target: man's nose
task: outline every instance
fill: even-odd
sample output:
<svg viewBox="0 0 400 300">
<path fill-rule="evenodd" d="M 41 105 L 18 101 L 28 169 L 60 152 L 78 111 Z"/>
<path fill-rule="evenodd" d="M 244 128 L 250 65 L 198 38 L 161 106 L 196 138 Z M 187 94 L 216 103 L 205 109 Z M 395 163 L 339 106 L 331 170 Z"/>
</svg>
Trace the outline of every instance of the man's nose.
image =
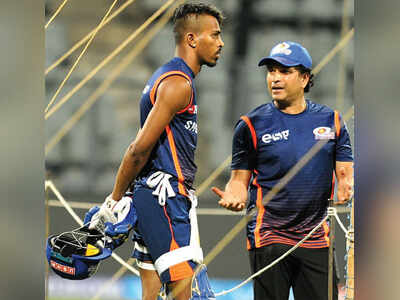
<svg viewBox="0 0 400 300">
<path fill-rule="evenodd" d="M 224 47 L 224 43 L 222 39 L 223 38 L 219 38 L 219 44 L 221 48 Z"/>
<path fill-rule="evenodd" d="M 273 82 L 275 82 L 280 81 L 281 77 L 281 76 L 280 72 L 277 72 L 275 71 L 270 73 L 272 83 Z"/>
</svg>

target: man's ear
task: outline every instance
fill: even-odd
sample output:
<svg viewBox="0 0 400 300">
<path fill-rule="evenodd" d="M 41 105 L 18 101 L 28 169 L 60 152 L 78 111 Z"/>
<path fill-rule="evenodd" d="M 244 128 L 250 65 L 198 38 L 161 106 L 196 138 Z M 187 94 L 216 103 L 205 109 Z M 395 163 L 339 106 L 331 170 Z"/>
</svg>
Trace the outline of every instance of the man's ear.
<svg viewBox="0 0 400 300">
<path fill-rule="evenodd" d="M 303 86 L 304 84 L 303 88 L 305 88 L 306 87 L 308 82 L 309 82 L 310 78 L 310 74 L 308 73 L 304 73 L 300 75 L 302 75 Z"/>
<path fill-rule="evenodd" d="M 189 46 L 193 48 L 197 47 L 196 46 L 196 39 L 194 33 L 189 32 L 189 33 L 186 34 L 186 41 Z"/>
</svg>

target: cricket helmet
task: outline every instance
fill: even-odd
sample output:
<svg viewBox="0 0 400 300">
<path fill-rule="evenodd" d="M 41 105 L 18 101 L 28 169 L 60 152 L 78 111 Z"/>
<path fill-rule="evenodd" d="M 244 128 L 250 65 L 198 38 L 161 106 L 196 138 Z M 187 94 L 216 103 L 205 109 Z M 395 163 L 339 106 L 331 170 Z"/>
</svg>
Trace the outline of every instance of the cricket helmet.
<svg viewBox="0 0 400 300">
<path fill-rule="evenodd" d="M 52 235 L 48 237 L 46 245 L 46 254 L 49 265 L 56 274 L 64 278 L 72 280 L 79 280 L 88 278 L 95 274 L 98 268 L 100 261 L 106 259 L 112 254 L 111 250 L 102 246 L 103 244 L 104 234 L 96 230 L 90 230 L 86 227 L 82 227 L 75 230 L 56 235 Z"/>
</svg>

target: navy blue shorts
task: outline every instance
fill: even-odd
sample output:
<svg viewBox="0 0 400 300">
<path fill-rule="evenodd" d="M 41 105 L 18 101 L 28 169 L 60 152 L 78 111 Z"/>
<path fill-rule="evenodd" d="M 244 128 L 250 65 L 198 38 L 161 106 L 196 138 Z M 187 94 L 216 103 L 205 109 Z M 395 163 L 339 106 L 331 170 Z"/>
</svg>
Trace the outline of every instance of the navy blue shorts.
<svg viewBox="0 0 400 300">
<path fill-rule="evenodd" d="M 189 211 L 191 207 L 191 202 L 187 197 L 176 192 L 176 196 L 167 199 L 164 206 L 159 204 L 158 196 L 152 194 L 154 190 L 143 184 L 135 184 L 133 200 L 137 211 L 138 221 L 133 237 L 135 243 L 135 247 L 132 256 L 140 262 L 144 262 L 150 266 L 156 262 L 159 257 L 169 252 L 190 245 L 191 226 L 189 216 Z M 162 283 L 166 283 L 179 280 L 190 277 L 195 273 L 193 271 L 196 265 L 193 261 L 189 260 L 172 266 L 163 272 L 159 273 Z M 146 267 L 144 269 L 152 269 Z"/>
</svg>

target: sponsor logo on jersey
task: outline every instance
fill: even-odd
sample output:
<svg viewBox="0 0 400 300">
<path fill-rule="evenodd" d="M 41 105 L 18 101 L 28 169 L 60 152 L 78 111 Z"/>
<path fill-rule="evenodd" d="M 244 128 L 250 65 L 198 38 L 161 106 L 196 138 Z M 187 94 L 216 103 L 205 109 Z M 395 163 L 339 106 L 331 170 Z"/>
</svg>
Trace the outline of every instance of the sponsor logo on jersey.
<svg viewBox="0 0 400 300">
<path fill-rule="evenodd" d="M 74 275 L 75 273 L 75 268 L 63 265 L 60 264 L 52 260 L 50 260 L 51 267 L 57 270 L 67 274 Z"/>
<path fill-rule="evenodd" d="M 320 140 L 335 139 L 335 134 L 330 127 L 318 127 L 313 130 L 314 136 L 315 134 L 315 139 Z"/>
<path fill-rule="evenodd" d="M 146 85 L 142 92 L 142 94 L 146 94 L 150 89 L 150 86 L 148 85 Z"/>
<path fill-rule="evenodd" d="M 193 105 L 193 104 L 188 108 L 187 112 L 188 110 L 188 113 L 193 114 L 197 114 L 197 105 Z"/>
<path fill-rule="evenodd" d="M 262 137 L 262 142 L 266 143 L 267 144 L 273 142 L 271 141 L 277 142 L 275 141 L 288 140 L 289 134 L 289 130 L 285 130 L 280 132 L 269 134 L 264 134 Z"/>
<path fill-rule="evenodd" d="M 198 130 L 197 123 L 193 121 L 187 121 L 185 125 L 185 128 L 190 131 L 195 132 L 197 135 Z"/>
<path fill-rule="evenodd" d="M 290 45 L 284 42 L 275 46 L 271 51 L 271 55 L 280 54 L 290 55 L 292 52 L 293 51 L 289 49 L 290 47 Z"/>
</svg>

